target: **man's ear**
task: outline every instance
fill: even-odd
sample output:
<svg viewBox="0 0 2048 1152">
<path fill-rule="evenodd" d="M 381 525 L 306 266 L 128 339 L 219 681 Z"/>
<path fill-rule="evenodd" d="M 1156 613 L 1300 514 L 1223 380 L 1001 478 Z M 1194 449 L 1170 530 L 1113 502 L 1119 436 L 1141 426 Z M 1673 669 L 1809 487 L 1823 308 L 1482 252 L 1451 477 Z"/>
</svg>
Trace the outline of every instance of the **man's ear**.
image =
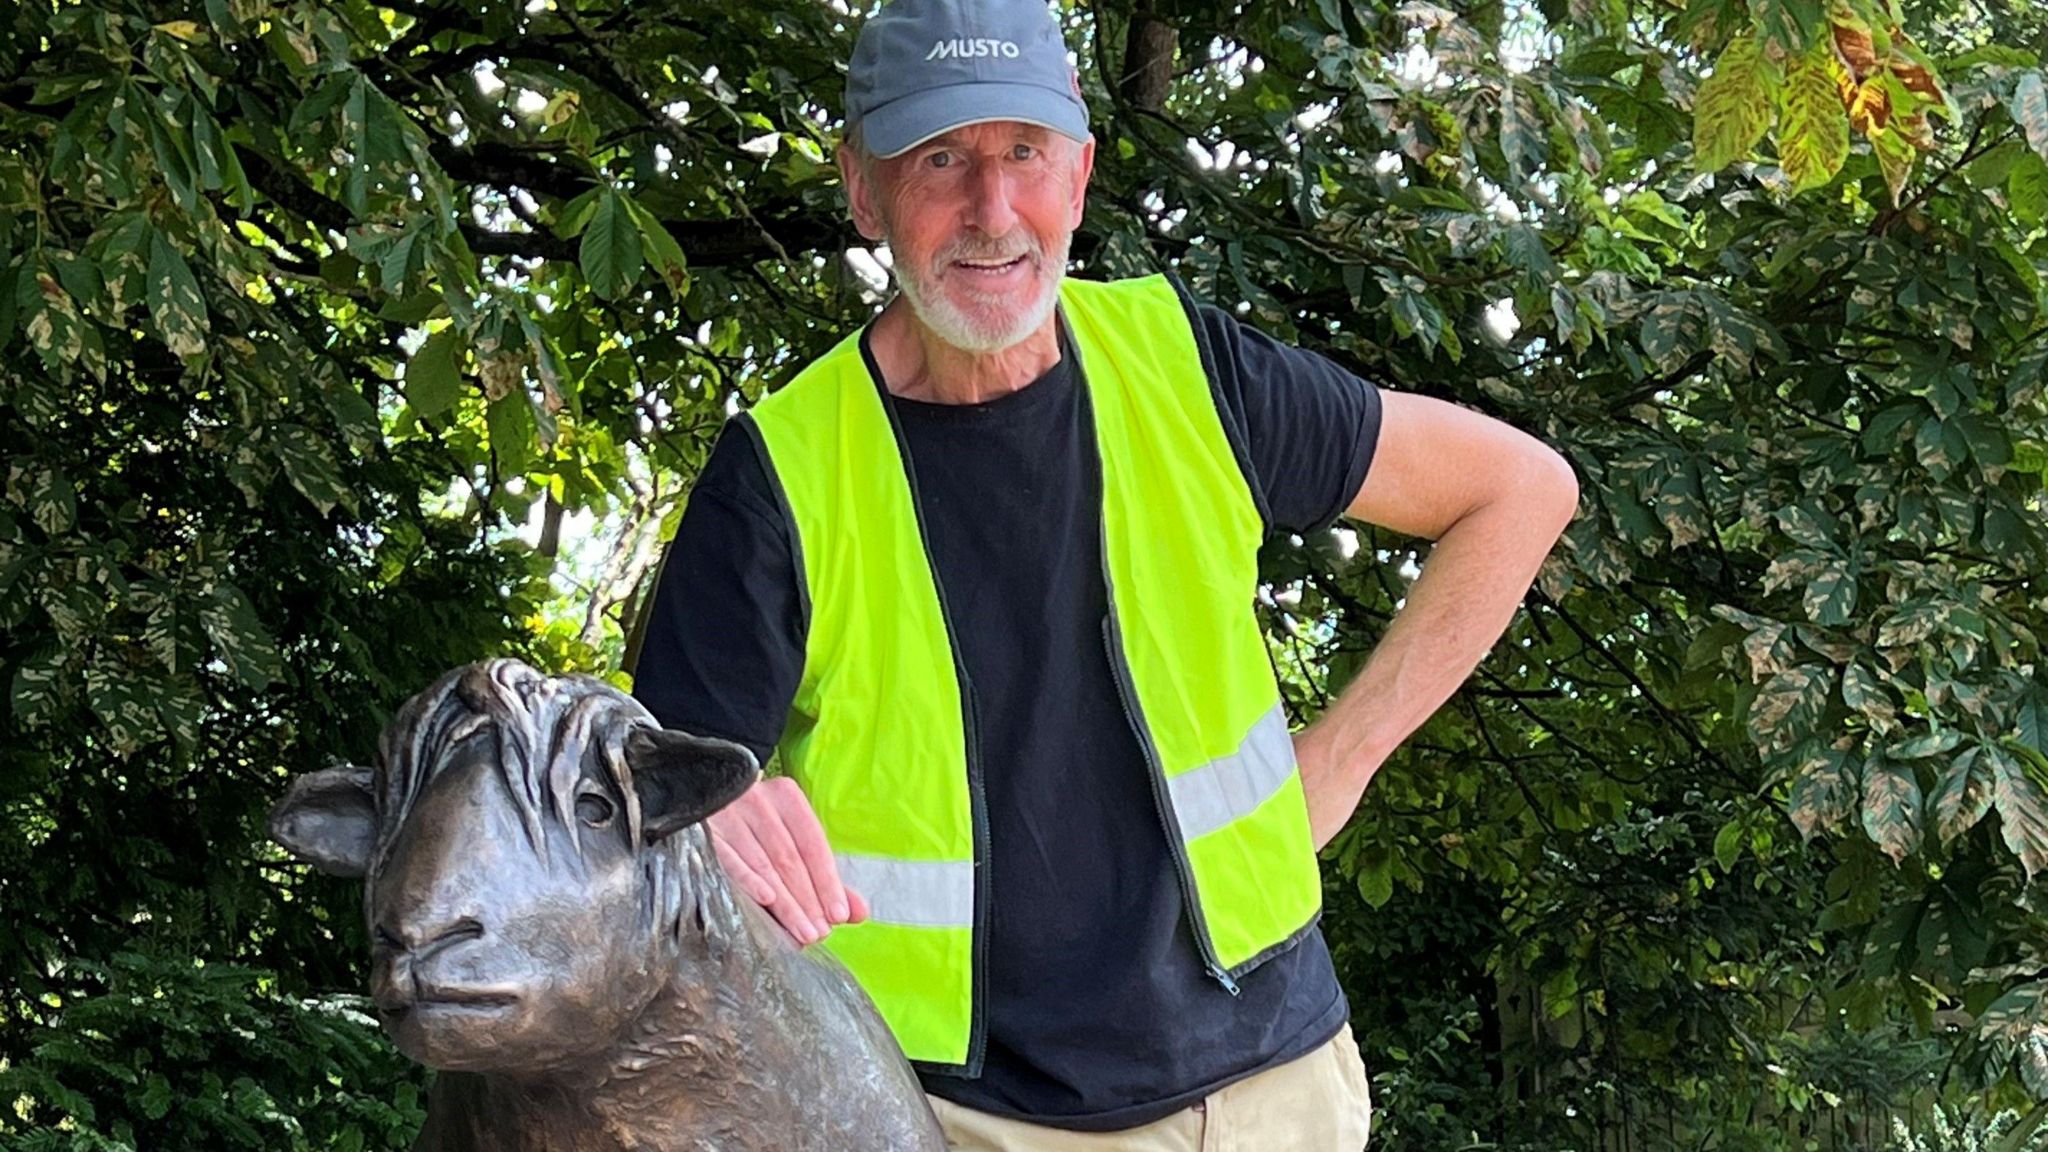
<svg viewBox="0 0 2048 1152">
<path fill-rule="evenodd" d="M 1070 230 L 1079 229 L 1085 209 L 1087 189 L 1092 173 L 1096 142 L 1092 133 L 1085 142 L 1075 145 L 1074 176 L 1070 202 Z"/>
<path fill-rule="evenodd" d="M 759 775 L 759 764 L 751 750 L 730 741 L 698 737 L 674 730 L 640 727 L 628 734 L 623 747 L 640 807 L 643 840 L 652 843 L 708 817 L 742 795 Z"/>
<path fill-rule="evenodd" d="M 376 842 L 377 823 L 372 794 L 373 773 L 367 769 L 345 765 L 300 775 L 270 811 L 268 825 L 271 838 L 300 859 L 325 872 L 344 877 L 361 877 L 367 873 Z"/>
<path fill-rule="evenodd" d="M 875 208 L 873 198 L 875 191 L 869 174 L 852 148 L 842 143 L 837 149 L 836 156 L 848 202 L 849 213 L 860 235 L 869 241 L 880 242 L 884 235 L 880 214 Z"/>
</svg>

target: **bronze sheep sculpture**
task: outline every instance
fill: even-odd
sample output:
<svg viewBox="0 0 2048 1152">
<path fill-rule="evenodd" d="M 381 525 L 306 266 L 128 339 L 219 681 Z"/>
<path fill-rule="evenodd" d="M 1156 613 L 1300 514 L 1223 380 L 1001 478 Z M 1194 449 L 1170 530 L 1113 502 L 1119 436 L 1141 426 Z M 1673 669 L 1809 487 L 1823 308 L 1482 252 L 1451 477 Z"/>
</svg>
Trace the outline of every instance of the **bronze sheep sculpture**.
<svg viewBox="0 0 2048 1152">
<path fill-rule="evenodd" d="M 913 1073 L 869 999 L 829 952 L 801 948 L 759 908 L 730 887 L 700 821 L 742 793 L 759 775 L 753 754 L 735 744 L 663 729 L 637 701 L 593 676 L 547 676 L 516 660 L 496 659 L 457 668 L 405 703 L 381 735 L 376 769 L 340 766 L 299 776 L 271 813 L 271 835 L 293 854 L 328 872 L 361 878 L 372 944 L 371 993 L 382 1025 L 405 1055 L 438 1071 L 414 1152 L 944 1152 L 945 1141 Z"/>
</svg>

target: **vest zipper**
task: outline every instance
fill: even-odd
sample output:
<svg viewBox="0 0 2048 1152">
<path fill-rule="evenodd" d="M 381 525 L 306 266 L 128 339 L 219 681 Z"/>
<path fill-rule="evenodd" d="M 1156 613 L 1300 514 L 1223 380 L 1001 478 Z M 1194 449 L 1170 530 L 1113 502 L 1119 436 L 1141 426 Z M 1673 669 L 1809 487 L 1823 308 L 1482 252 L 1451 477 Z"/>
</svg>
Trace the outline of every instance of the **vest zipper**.
<svg viewBox="0 0 2048 1152">
<path fill-rule="evenodd" d="M 965 762 L 972 822 L 974 923 L 971 940 L 972 965 L 969 1049 L 961 1067 L 913 1062 L 941 1074 L 979 1078 L 986 1047 L 986 972 L 992 900 L 990 834 L 979 745 L 974 689 L 959 646 L 953 618 L 926 529 L 921 492 L 910 447 L 870 343 L 872 321 L 862 331 L 858 340 L 862 358 L 889 424 L 907 484 L 919 539 L 936 597 L 961 698 Z"/>
<path fill-rule="evenodd" d="M 1158 815 L 1183 896 L 1192 934 L 1207 972 L 1233 997 L 1240 995 L 1240 988 L 1216 954 L 1194 883 L 1192 871 L 1172 808 L 1162 765 L 1139 704 L 1122 645 L 1116 607 L 1115 581 L 1111 568 L 1106 510 L 1108 482 L 1094 416 L 1092 391 L 1088 388 L 1086 367 L 1075 340 L 1073 347 L 1075 370 L 1089 445 L 1094 451 L 1098 483 L 1098 533 L 1107 610 L 1102 626 L 1106 655 L 1118 689 L 1120 706 L 1144 757 Z"/>
<path fill-rule="evenodd" d="M 970 1044 L 966 1065 L 969 1075 L 977 1076 L 985 1054 L 986 1032 L 985 1019 L 986 973 L 992 888 L 989 883 L 990 839 L 983 772 L 979 752 L 977 709 L 972 685 L 953 634 L 949 616 L 947 627 L 949 642 L 961 682 L 966 760 L 974 841 L 974 925 L 972 941 Z M 939 592 L 942 614 L 946 613 L 943 589 Z M 934 565 L 934 581 L 938 583 Z"/>
<path fill-rule="evenodd" d="M 1173 817 L 1163 771 L 1148 730 L 1141 719 L 1122 650 L 1112 590 L 1109 599 L 1109 611 L 1103 621 L 1104 640 L 1123 711 L 1139 743 L 1146 761 L 1156 807 L 1180 884 L 1196 944 L 1201 951 L 1206 971 L 1233 997 L 1240 995 L 1240 988 L 1222 964 L 1214 949 L 1193 881 L 1191 867 Z M 1109 579 L 1105 553 L 1104 574 L 1106 583 Z"/>
<path fill-rule="evenodd" d="M 990 833 L 985 796 L 985 781 L 979 751 L 977 712 L 973 684 L 961 653 L 945 591 L 927 540 L 925 551 L 961 695 L 965 761 L 972 819 L 974 924 L 971 946 L 972 956 L 970 1032 L 968 1053 L 962 1072 L 970 1078 L 979 1077 L 986 1046 L 985 998 L 988 981 L 986 973 L 992 888 L 990 881 Z M 913 470 L 909 468 L 908 446 L 898 439 L 911 483 L 913 504 L 923 536 L 922 512 Z"/>
</svg>

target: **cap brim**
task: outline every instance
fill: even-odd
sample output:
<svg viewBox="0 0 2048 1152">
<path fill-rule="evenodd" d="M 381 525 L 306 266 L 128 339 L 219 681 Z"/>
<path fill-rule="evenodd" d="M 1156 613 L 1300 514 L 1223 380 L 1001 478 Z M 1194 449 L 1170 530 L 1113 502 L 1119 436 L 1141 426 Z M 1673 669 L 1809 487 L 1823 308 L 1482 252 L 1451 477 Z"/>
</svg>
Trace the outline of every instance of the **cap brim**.
<svg viewBox="0 0 2048 1152">
<path fill-rule="evenodd" d="M 862 121 L 863 140 L 876 157 L 891 158 L 946 132 L 966 125 L 995 121 L 1015 121 L 1034 124 L 1084 143 L 1090 136 L 1085 108 L 1070 98 L 1037 85 L 993 82 L 973 82 L 923 90 L 870 111 Z"/>
</svg>

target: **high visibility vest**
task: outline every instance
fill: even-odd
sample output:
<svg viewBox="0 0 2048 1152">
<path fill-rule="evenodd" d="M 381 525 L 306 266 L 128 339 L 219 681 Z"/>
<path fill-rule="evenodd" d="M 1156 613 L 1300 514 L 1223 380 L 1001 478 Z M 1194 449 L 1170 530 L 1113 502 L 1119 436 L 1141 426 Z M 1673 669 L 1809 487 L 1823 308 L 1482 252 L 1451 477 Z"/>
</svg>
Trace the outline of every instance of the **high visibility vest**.
<svg viewBox="0 0 2048 1152">
<path fill-rule="evenodd" d="M 867 367 L 855 332 L 739 419 L 754 432 L 793 527 L 808 620 L 804 671 L 778 752 L 819 816 L 845 881 L 868 900 L 869 920 L 835 928 L 822 943 L 852 970 L 912 1061 L 931 1070 L 978 1076 L 983 1048 L 988 892 L 976 882 L 988 857 L 988 826 L 975 730 L 975 701 L 920 524 L 918 488 L 886 388 Z M 1102 624 L 1105 649 L 1148 766 L 1158 809 L 1207 971 L 1234 995 L 1238 977 L 1301 939 L 1320 915 L 1321 888 L 1305 800 L 1272 666 L 1254 610 L 1262 517 L 1222 423 L 1191 315 L 1175 285 L 1161 275 L 1106 283 L 1065 280 L 1059 294 L 1091 410 L 1102 475 L 1101 533 L 1110 609 Z"/>
</svg>

